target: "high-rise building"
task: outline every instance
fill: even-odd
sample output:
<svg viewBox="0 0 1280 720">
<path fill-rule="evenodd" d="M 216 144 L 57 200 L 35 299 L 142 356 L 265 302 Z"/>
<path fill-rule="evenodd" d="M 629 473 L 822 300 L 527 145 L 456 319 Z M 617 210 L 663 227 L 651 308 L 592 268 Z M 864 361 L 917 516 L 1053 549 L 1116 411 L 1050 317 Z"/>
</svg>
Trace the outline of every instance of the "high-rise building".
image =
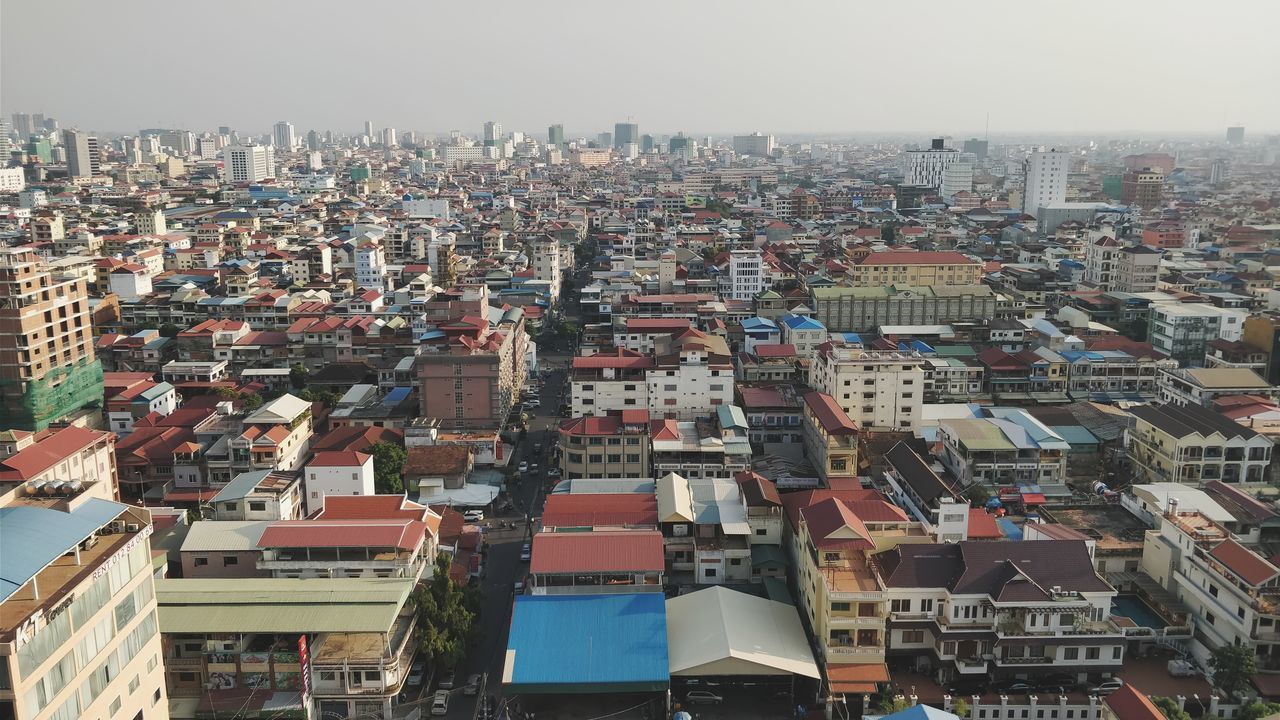
<svg viewBox="0 0 1280 720">
<path fill-rule="evenodd" d="M 946 167 L 959 159 L 959 150 L 945 148 L 943 138 L 932 139 L 930 149 L 907 151 L 904 184 L 908 185 L 925 186 L 937 189 L 942 183 Z"/>
<path fill-rule="evenodd" d="M 224 170 L 227 181 L 232 183 L 259 182 L 275 175 L 274 153 L 271 146 L 255 145 L 229 145 L 223 149 Z"/>
<path fill-rule="evenodd" d="M 372 121 L 366 120 L 364 123 L 364 135 L 370 138 L 374 138 L 374 126 Z"/>
<path fill-rule="evenodd" d="M 0 414 L 4 427 L 34 431 L 42 430 L 71 413 L 102 400 L 103 375 L 100 363 L 95 360 L 86 279 L 56 272 L 40 263 L 34 251 L 28 248 L 1 248 L 0 253 Z"/>
<path fill-rule="evenodd" d="M 306 145 L 308 150 L 313 151 L 319 150 L 321 146 L 321 138 L 319 134 L 316 130 L 309 130 L 306 136 Z"/>
<path fill-rule="evenodd" d="M 499 145 L 502 134 L 502 127 L 501 123 L 494 121 L 489 121 L 484 123 L 482 133 L 483 145 L 487 147 Z"/>
<path fill-rule="evenodd" d="M 97 138 L 77 130 L 64 130 L 63 135 L 63 143 L 66 149 L 68 172 L 72 178 L 89 178 L 100 174 L 100 151 Z"/>
<path fill-rule="evenodd" d="M 1226 139 L 1229 144 L 1241 144 L 1244 142 L 1245 130 L 1245 126 L 1231 126 L 1227 128 L 1226 135 Z"/>
<path fill-rule="evenodd" d="M 164 147 L 170 148 L 172 152 L 178 155 L 185 156 L 189 155 L 195 151 L 196 143 L 194 133 L 184 130 L 167 130 L 160 133 L 158 136 L 160 144 Z"/>
<path fill-rule="evenodd" d="M 382 130 L 382 145 L 387 148 L 392 148 L 398 145 L 397 137 L 395 128 L 389 127 Z"/>
<path fill-rule="evenodd" d="M 1158 207 L 1163 204 L 1164 174 L 1158 170 L 1150 168 L 1141 170 L 1131 171 L 1124 174 L 1122 179 L 1121 200 L 1123 204 L 1136 206 L 1145 209 L 1150 209 Z"/>
<path fill-rule="evenodd" d="M 754 132 L 749 135 L 733 136 L 733 149 L 736 154 L 760 157 L 767 157 L 772 154 L 775 142 L 774 136 Z"/>
<path fill-rule="evenodd" d="M 690 150 L 692 141 L 682 133 L 679 133 L 670 139 L 668 145 L 668 153 L 675 154 Z"/>
<path fill-rule="evenodd" d="M 621 149 L 628 143 L 633 143 L 639 145 L 639 135 L 638 124 L 634 123 L 616 123 L 613 138 L 613 147 Z"/>
<path fill-rule="evenodd" d="M 971 138 L 965 141 L 963 145 L 963 152 L 973 154 L 978 160 L 982 160 L 986 158 L 988 153 L 989 145 L 988 141 L 984 139 Z"/>
<path fill-rule="evenodd" d="M 33 122 L 31 115 L 26 113 L 13 113 L 12 118 L 14 131 L 18 134 L 20 141 L 25 141 L 35 132 L 36 128 Z"/>
<path fill-rule="evenodd" d="M 24 147 L 24 151 L 27 155 L 37 157 L 41 163 L 48 164 L 52 162 L 53 156 L 51 141 L 48 137 L 35 136 L 29 139 Z"/>
<path fill-rule="evenodd" d="M 196 153 L 200 158 L 207 159 L 216 159 L 220 148 L 220 138 L 212 136 L 206 134 L 196 139 Z"/>
<path fill-rule="evenodd" d="M 558 148 L 562 148 L 565 144 L 564 128 L 562 124 L 555 124 L 549 126 L 547 131 L 548 145 Z"/>
<path fill-rule="evenodd" d="M 656 147 L 655 138 L 650 134 L 645 134 L 641 136 L 640 149 L 642 153 L 650 153 L 654 151 Z"/>
<path fill-rule="evenodd" d="M 949 203 L 953 201 L 958 192 L 972 192 L 973 186 L 974 164 L 970 161 L 973 157 L 963 153 L 962 159 L 947 166 L 944 172 L 943 180 L 940 188 L 940 192 L 944 199 Z"/>
<path fill-rule="evenodd" d="M 1022 209 L 1023 214 L 1038 217 L 1039 207 L 1065 202 L 1067 181 L 1070 164 L 1067 152 L 1054 149 L 1032 152 L 1024 165 L 1025 180 Z"/>
<path fill-rule="evenodd" d="M 548 282 L 552 305 L 558 304 L 561 287 L 561 260 L 560 243 L 554 236 L 547 235 L 533 241 L 533 266 L 536 280 Z"/>
<path fill-rule="evenodd" d="M 294 150 L 296 144 L 296 137 L 294 127 L 292 124 L 286 121 L 280 121 L 274 125 L 273 132 L 273 138 L 275 147 L 282 148 L 286 152 Z"/>
<path fill-rule="evenodd" d="M 600 132 L 597 137 L 597 145 L 601 148 L 611 148 L 613 145 L 613 135 L 609 132 Z"/>
</svg>

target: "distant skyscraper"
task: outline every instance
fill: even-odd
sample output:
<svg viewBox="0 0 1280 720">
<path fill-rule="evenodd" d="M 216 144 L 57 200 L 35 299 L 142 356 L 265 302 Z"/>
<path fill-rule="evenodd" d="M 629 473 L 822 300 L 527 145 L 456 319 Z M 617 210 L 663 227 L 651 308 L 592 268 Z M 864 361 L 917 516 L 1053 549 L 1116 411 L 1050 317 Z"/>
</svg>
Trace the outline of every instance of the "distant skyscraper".
<svg viewBox="0 0 1280 720">
<path fill-rule="evenodd" d="M 638 124 L 632 123 L 616 123 L 613 138 L 613 146 L 616 148 L 622 148 L 625 144 L 633 143 L 638 146 L 640 141 L 639 136 Z"/>
<path fill-rule="evenodd" d="M 641 136 L 640 148 L 642 153 L 649 153 L 654 151 L 656 144 L 654 137 L 650 134 L 646 134 Z"/>
<path fill-rule="evenodd" d="M 547 144 L 554 147 L 563 147 L 565 143 L 564 129 L 562 124 L 549 125 L 547 132 Z"/>
<path fill-rule="evenodd" d="M 218 126 L 218 134 L 223 135 L 230 136 L 232 132 L 230 126 Z"/>
<path fill-rule="evenodd" d="M 930 149 L 907 151 L 906 156 L 907 162 L 904 183 L 908 185 L 926 186 L 937 189 L 941 186 L 946 167 L 959 159 L 959 152 L 954 149 L 944 148 L 944 139 L 938 138 L 932 140 Z"/>
<path fill-rule="evenodd" d="M 292 124 L 286 121 L 281 121 L 275 124 L 273 134 L 274 145 L 287 151 L 292 151 L 296 146 L 296 137 L 294 127 Z"/>
<path fill-rule="evenodd" d="M 366 120 L 364 123 L 364 135 L 373 138 L 374 136 L 374 126 L 372 121 Z"/>
<path fill-rule="evenodd" d="M 75 130 L 64 130 L 63 135 L 63 143 L 66 149 L 68 172 L 72 178 L 88 178 L 99 174 L 101 157 L 97 138 L 83 132 Z"/>
<path fill-rule="evenodd" d="M 747 155 L 761 157 L 767 157 L 772 154 L 775 141 L 773 135 L 764 135 L 757 132 L 748 135 L 734 136 L 733 141 L 734 152 L 740 155 Z"/>
<path fill-rule="evenodd" d="M 382 145 L 387 148 L 397 147 L 398 143 L 395 128 L 389 127 L 382 130 Z"/>
<path fill-rule="evenodd" d="M 1025 163 L 1025 178 L 1022 213 L 1038 218 L 1039 207 L 1065 202 L 1067 181 L 1070 164 L 1067 151 L 1049 150 L 1033 152 Z"/>
<path fill-rule="evenodd" d="M 12 117 L 14 131 L 18 134 L 20 141 L 24 142 L 35 132 L 35 127 L 31 115 L 26 113 L 14 113 Z"/>
<path fill-rule="evenodd" d="M 482 133 L 483 145 L 488 146 L 495 146 L 499 145 L 502 134 L 502 127 L 501 123 L 494 121 L 489 121 L 484 123 Z"/>
<path fill-rule="evenodd" d="M 986 158 L 988 153 L 989 144 L 987 140 L 981 140 L 976 138 L 972 138 L 965 141 L 963 145 L 963 151 L 974 155 L 978 160 L 982 160 Z"/>
<path fill-rule="evenodd" d="M 307 149 L 312 151 L 319 150 L 321 145 L 321 139 L 319 133 L 315 130 L 311 130 L 307 132 L 306 143 Z"/>
<path fill-rule="evenodd" d="M 597 141 L 598 146 L 602 148 L 608 148 L 613 146 L 613 135 L 609 132 L 603 132 L 598 134 Z"/>
<path fill-rule="evenodd" d="M 271 146 L 255 145 L 231 145 L 223 149 L 224 171 L 228 182 L 236 183 L 249 182 L 259 182 L 275 175 L 274 154 Z"/>
<path fill-rule="evenodd" d="M 690 139 L 681 133 L 669 139 L 668 149 L 669 153 L 674 154 L 688 150 L 690 145 Z"/>
<path fill-rule="evenodd" d="M 1227 128 L 1226 139 L 1229 144 L 1241 144 L 1244 142 L 1245 128 L 1244 126 L 1232 126 Z"/>
</svg>

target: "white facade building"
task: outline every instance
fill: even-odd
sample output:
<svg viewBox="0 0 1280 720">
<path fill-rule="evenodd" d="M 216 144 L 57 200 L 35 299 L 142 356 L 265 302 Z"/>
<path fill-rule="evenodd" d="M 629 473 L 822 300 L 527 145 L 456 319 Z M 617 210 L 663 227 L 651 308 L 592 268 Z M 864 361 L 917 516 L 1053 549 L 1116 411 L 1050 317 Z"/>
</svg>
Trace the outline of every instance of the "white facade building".
<svg viewBox="0 0 1280 720">
<path fill-rule="evenodd" d="M 274 153 L 272 147 L 259 145 L 231 145 L 223 149 L 224 174 L 228 183 L 260 182 L 275 175 Z"/>
<path fill-rule="evenodd" d="M 274 146 L 282 148 L 286 151 L 291 151 L 296 147 L 297 141 L 294 126 L 290 123 L 286 121 L 281 121 L 276 123 L 273 129 Z"/>
<path fill-rule="evenodd" d="M 22 191 L 25 187 L 25 176 L 22 168 L 4 168 L 0 170 L 0 192 L 9 193 L 14 193 Z"/>
<path fill-rule="evenodd" d="M 533 242 L 533 267 L 536 280 L 548 282 L 552 305 L 558 303 L 561 284 L 560 242 L 552 236 L 545 236 Z"/>
<path fill-rule="evenodd" d="M 906 163 L 904 183 L 908 185 L 921 185 L 936 188 L 941 188 L 947 167 L 961 159 L 958 150 L 943 148 L 943 139 L 934 139 L 929 150 L 915 150 L 906 152 Z"/>
<path fill-rule="evenodd" d="M 1065 202 L 1068 172 L 1070 167 L 1069 156 L 1065 150 L 1034 151 L 1025 162 L 1025 183 L 1022 210 L 1024 214 L 1038 218 L 1039 207 Z"/>
<path fill-rule="evenodd" d="M 384 248 L 379 244 L 371 242 L 357 248 L 355 255 L 356 277 L 357 283 L 361 288 L 381 290 L 385 289 L 386 264 Z"/>
<path fill-rule="evenodd" d="M 751 300 L 768 287 L 761 254 L 758 249 L 731 250 L 729 264 L 727 293 L 721 293 L 734 300 Z"/>
<path fill-rule="evenodd" d="M 450 208 L 449 201 L 445 198 L 410 198 L 402 201 L 402 207 L 408 218 L 439 218 L 445 220 L 450 220 Z"/>
<path fill-rule="evenodd" d="M 893 430 L 915 430 L 918 425 L 925 387 L 925 359 L 918 354 L 893 351 L 870 351 L 843 345 L 826 344 L 819 347 L 813 358 L 809 381 L 810 386 L 831 396 L 860 427 Z"/>
<path fill-rule="evenodd" d="M 375 485 L 372 455 L 353 451 L 326 451 L 317 453 L 307 465 L 304 474 L 304 501 L 308 515 L 324 509 L 326 496 L 336 495 L 345 496 L 365 496 L 375 494 Z"/>
</svg>

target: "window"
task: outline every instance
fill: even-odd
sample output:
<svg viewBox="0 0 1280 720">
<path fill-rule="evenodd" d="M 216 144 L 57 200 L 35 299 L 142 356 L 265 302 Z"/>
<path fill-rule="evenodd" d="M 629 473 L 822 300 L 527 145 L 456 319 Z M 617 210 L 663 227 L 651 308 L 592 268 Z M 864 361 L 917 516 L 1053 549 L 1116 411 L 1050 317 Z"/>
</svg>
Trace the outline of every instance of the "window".
<svg viewBox="0 0 1280 720">
<path fill-rule="evenodd" d="M 601 463 L 603 460 L 603 455 L 599 454 L 589 454 L 588 457 L 588 463 Z"/>
<path fill-rule="evenodd" d="M 1075 660 L 1079 658 L 1079 648 L 1073 647 L 1069 647 L 1064 649 L 1063 655 L 1064 659 L 1069 660 Z"/>
<path fill-rule="evenodd" d="M 1210 625 L 1214 625 L 1216 619 L 1212 612 L 1206 612 L 1205 617 L 1206 620 Z"/>
<path fill-rule="evenodd" d="M 934 599 L 921 599 L 921 612 L 932 612 L 934 604 Z"/>
<path fill-rule="evenodd" d="M 1219 590 L 1217 586 L 1210 583 L 1208 589 L 1210 595 L 1217 598 L 1219 594 Z"/>
<path fill-rule="evenodd" d="M 1085 659 L 1092 660 L 1096 660 L 1100 658 L 1100 648 L 1096 647 L 1087 647 L 1085 654 Z"/>
<path fill-rule="evenodd" d="M 831 602 L 831 612 L 848 612 L 851 608 L 850 603 L 846 602 Z"/>
<path fill-rule="evenodd" d="M 626 455 L 626 462 L 631 463 L 637 463 L 641 462 L 641 454 L 630 454 L 630 453 Z"/>
<path fill-rule="evenodd" d="M 232 502 L 227 502 L 224 506 L 227 512 L 235 512 L 238 508 L 238 503 Z"/>
<path fill-rule="evenodd" d="M 920 643 L 924 642 L 924 634 L 923 630 L 906 630 L 902 632 L 902 643 Z"/>
<path fill-rule="evenodd" d="M 891 602 L 891 612 L 910 612 L 911 608 L 911 599 L 893 599 Z"/>
<path fill-rule="evenodd" d="M 224 567 L 238 565 L 238 557 L 233 555 L 228 555 L 223 557 L 223 563 Z"/>
<path fill-rule="evenodd" d="M 1121 659 L 1122 653 L 1122 648 L 1118 646 L 1112 648 L 1112 658 L 1116 660 Z"/>
<path fill-rule="evenodd" d="M 208 565 L 208 557 L 196 557 L 194 560 L 194 566 L 199 567 Z"/>
<path fill-rule="evenodd" d="M 704 577 L 710 578 L 714 578 L 717 574 L 717 570 L 714 568 L 708 568 L 704 570 Z"/>
<path fill-rule="evenodd" d="M 160 701 L 162 694 L 161 690 L 158 688 L 153 692 L 152 707 Z M 141 713 L 138 714 L 141 715 Z"/>
</svg>

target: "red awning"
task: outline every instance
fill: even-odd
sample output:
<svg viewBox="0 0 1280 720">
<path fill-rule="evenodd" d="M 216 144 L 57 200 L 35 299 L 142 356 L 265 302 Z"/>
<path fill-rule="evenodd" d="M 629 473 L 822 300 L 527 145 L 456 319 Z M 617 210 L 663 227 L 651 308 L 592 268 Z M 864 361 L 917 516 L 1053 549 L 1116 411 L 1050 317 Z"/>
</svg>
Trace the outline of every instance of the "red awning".
<svg viewBox="0 0 1280 720">
<path fill-rule="evenodd" d="M 1045 495 L 1041 493 L 1025 493 L 1021 495 L 1022 502 L 1026 505 L 1044 505 L 1047 501 Z"/>
<path fill-rule="evenodd" d="M 830 664 L 826 666 L 827 678 L 832 692 L 848 694 L 868 694 L 877 692 L 877 683 L 888 682 L 890 678 L 886 664 Z"/>
</svg>

